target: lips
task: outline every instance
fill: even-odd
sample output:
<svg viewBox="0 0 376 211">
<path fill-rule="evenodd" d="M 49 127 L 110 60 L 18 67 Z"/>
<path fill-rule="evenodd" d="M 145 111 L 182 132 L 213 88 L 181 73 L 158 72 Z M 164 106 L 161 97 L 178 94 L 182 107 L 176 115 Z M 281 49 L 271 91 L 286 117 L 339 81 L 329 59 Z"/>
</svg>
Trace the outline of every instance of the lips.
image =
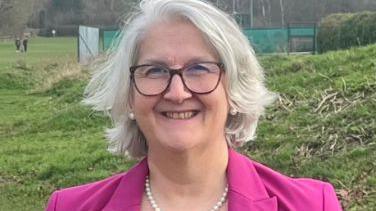
<svg viewBox="0 0 376 211">
<path fill-rule="evenodd" d="M 199 112 L 200 111 L 193 110 L 191 111 L 174 111 L 162 112 L 162 115 L 170 119 L 183 120 L 192 118 L 198 114 Z"/>
</svg>

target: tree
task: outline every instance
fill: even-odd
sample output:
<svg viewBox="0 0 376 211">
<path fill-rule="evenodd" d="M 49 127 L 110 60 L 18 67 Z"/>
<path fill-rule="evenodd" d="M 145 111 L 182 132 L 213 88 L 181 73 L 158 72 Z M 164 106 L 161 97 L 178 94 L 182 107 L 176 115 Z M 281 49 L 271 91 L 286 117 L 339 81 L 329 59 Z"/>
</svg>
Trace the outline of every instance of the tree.
<svg viewBox="0 0 376 211">
<path fill-rule="evenodd" d="M 1 14 L 7 11 L 12 8 L 12 6 L 10 2 L 10 0 L 1 0 L 0 3 L 0 13 L 1 11 L 0 15 Z"/>
<path fill-rule="evenodd" d="M 118 23 L 124 15 L 126 13 L 132 8 L 137 1 L 135 0 L 98 0 L 94 3 L 90 0 L 82 0 L 82 2 L 84 9 L 82 10 L 84 18 L 83 21 L 85 24 L 94 25 L 114 25 Z M 98 14 L 102 14 L 99 17 Z"/>
<path fill-rule="evenodd" d="M 37 11 L 43 4 L 45 0 L 27 0 L 29 1 L 21 0 L 0 0 L 0 33 L 5 34 L 11 35 L 9 34 L 17 35 L 22 34 L 26 27 L 28 22 L 34 11 Z"/>
<path fill-rule="evenodd" d="M 284 15 L 285 17 L 284 12 L 283 0 L 280 0 L 280 4 L 281 18 L 281 25 L 284 26 L 285 24 L 284 20 L 285 21 Z"/>
<path fill-rule="evenodd" d="M 302 23 L 311 22 L 319 22 L 324 17 L 332 13 L 345 12 L 357 12 L 367 10 L 373 11 L 376 10 L 376 0 L 356 0 L 358 1 L 350 0 L 210 0 L 215 5 L 231 14 L 237 15 L 239 12 L 244 14 L 248 8 L 253 8 L 248 10 L 248 17 L 253 17 L 251 26 L 256 27 L 273 27 L 284 26 L 289 23 L 304 22 Z M 234 3 L 242 6 L 233 8 Z M 236 12 L 233 12 L 234 8 Z"/>
</svg>

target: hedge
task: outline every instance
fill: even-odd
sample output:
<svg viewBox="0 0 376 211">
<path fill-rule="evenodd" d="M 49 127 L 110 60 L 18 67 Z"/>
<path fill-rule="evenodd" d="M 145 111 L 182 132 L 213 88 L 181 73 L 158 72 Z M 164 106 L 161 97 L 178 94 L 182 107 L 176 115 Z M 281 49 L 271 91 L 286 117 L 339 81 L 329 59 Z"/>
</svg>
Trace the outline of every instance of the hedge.
<svg viewBox="0 0 376 211">
<path fill-rule="evenodd" d="M 348 13 L 343 13 L 333 14 L 325 18 L 321 21 L 320 26 L 317 37 L 318 51 L 322 53 L 331 50 L 345 49 L 350 48 L 356 46 L 360 46 L 367 45 L 372 43 L 376 43 L 376 12 L 363 12 L 361 13 L 356 13 L 352 14 Z"/>
</svg>

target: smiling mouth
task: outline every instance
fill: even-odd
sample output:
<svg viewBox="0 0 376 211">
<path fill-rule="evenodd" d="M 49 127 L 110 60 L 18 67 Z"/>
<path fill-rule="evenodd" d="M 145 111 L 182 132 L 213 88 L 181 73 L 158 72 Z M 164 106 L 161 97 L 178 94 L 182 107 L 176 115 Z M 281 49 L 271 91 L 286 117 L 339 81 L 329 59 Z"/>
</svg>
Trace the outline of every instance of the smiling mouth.
<svg viewBox="0 0 376 211">
<path fill-rule="evenodd" d="M 183 120 L 192 118 L 198 114 L 200 112 L 198 111 L 186 111 L 182 112 L 162 112 L 162 115 L 170 119 L 172 119 Z"/>
</svg>

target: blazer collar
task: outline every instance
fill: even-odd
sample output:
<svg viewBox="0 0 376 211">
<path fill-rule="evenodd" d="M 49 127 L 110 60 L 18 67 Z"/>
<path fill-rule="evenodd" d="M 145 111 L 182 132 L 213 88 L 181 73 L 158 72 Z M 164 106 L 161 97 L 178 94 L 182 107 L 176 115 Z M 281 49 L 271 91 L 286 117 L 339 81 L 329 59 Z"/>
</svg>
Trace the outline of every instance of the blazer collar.
<svg viewBox="0 0 376 211">
<path fill-rule="evenodd" d="M 229 149 L 229 158 L 227 170 L 227 177 L 229 185 L 228 202 L 228 211 L 259 210 L 266 210 L 270 211 L 277 210 L 277 201 L 276 197 L 270 197 L 267 192 L 265 187 L 252 162 L 246 157 L 236 152 L 232 149 Z"/>
<path fill-rule="evenodd" d="M 121 211 L 125 210 L 130 211 L 139 211 L 141 208 L 141 202 L 144 190 L 145 179 L 149 172 L 146 158 L 145 158 L 131 169 L 124 175 L 110 200 L 107 204 L 103 209 L 103 211 Z"/>
<path fill-rule="evenodd" d="M 276 197 L 270 197 L 267 192 L 266 189 L 253 164 L 248 158 L 236 152 L 232 149 L 229 149 L 229 158 L 227 170 L 227 176 L 229 185 L 228 200 L 228 211 L 265 210 L 271 211 L 277 210 L 277 201 Z M 116 211 L 120 210 L 135 211 L 139 211 L 144 190 L 144 186 L 145 178 L 149 172 L 146 158 L 141 161 L 141 162 L 131 169 L 124 175 L 110 200 L 103 209 L 103 211 Z"/>
</svg>

